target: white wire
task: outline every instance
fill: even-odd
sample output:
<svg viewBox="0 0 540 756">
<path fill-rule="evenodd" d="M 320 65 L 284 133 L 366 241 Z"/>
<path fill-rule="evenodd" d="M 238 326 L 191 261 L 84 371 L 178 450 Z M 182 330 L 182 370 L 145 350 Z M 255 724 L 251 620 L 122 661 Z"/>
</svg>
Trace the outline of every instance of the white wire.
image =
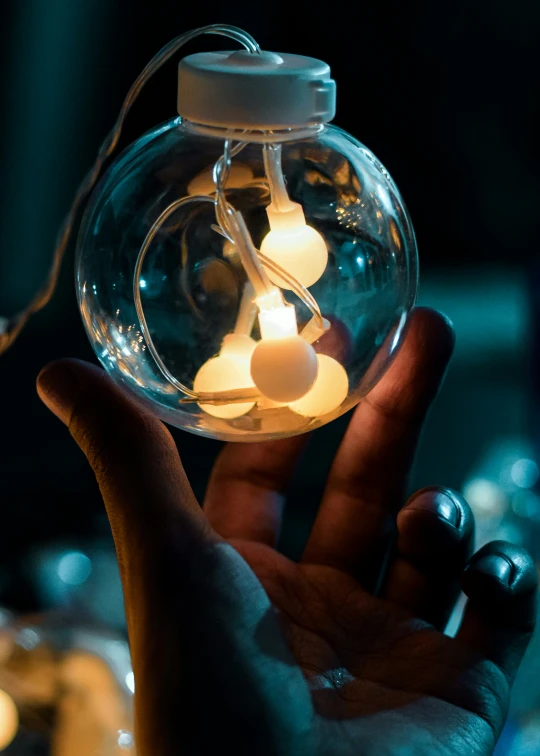
<svg viewBox="0 0 540 756">
<path fill-rule="evenodd" d="M 117 147 L 125 120 L 131 108 L 145 85 L 158 69 L 162 67 L 183 45 L 200 35 L 211 34 L 225 36 L 238 42 L 255 55 L 260 53 L 260 47 L 251 35 L 236 27 L 218 24 L 205 26 L 178 36 L 161 49 L 147 65 L 132 85 L 124 101 L 115 125 L 102 144 L 92 167 L 81 183 L 70 209 L 60 229 L 55 246 L 52 263 L 45 281 L 28 305 L 20 312 L 9 318 L 0 318 L 0 354 L 6 351 L 14 342 L 31 317 L 49 303 L 55 291 L 62 262 L 65 256 L 79 211 L 97 183 L 104 164 Z"/>
<path fill-rule="evenodd" d="M 168 218 L 177 210 L 187 205 L 202 202 L 215 204 L 217 214 L 219 204 L 223 216 L 229 221 L 233 218 L 235 222 L 230 224 L 232 239 L 239 249 L 245 244 L 247 248 L 245 254 L 240 253 L 248 279 L 257 293 L 257 286 L 265 285 L 260 281 L 268 280 L 269 286 L 273 288 L 262 268 L 263 266 L 285 280 L 294 292 L 310 310 L 317 325 L 323 332 L 325 327 L 320 310 L 316 301 L 308 290 L 276 263 L 261 255 L 254 246 L 241 215 L 232 208 L 223 196 L 219 203 L 208 195 L 189 195 L 176 200 L 166 207 L 152 225 L 148 232 L 138 253 L 133 276 L 133 295 L 137 316 L 148 348 L 158 368 L 167 381 L 187 397 L 186 401 L 214 404 L 240 403 L 260 399 L 260 392 L 256 389 L 237 389 L 224 392 L 198 393 L 184 385 L 172 374 L 163 361 L 154 343 L 148 327 L 141 298 L 140 285 L 143 265 L 149 249 L 157 233 Z M 217 230 L 229 238 L 221 226 L 212 226 Z M 267 294 L 266 289 L 261 289 L 258 294 Z M 218 189 L 218 195 L 222 192 L 221 185 Z"/>
</svg>

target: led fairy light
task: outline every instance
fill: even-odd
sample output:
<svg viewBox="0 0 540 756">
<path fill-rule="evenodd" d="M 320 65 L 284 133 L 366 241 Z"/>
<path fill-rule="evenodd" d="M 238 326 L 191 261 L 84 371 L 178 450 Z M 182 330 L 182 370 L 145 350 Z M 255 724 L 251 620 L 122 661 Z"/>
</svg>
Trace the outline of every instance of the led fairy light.
<svg viewBox="0 0 540 756">
<path fill-rule="evenodd" d="M 315 352 L 312 346 L 298 334 L 295 307 L 285 303 L 279 289 L 271 283 L 259 259 L 244 220 L 240 214 L 233 211 L 228 215 L 229 221 L 227 227 L 233 238 L 254 293 L 254 302 L 259 310 L 259 322 L 261 339 L 249 357 L 249 367 L 251 379 L 263 396 L 273 401 L 286 402 L 301 398 L 312 386 L 317 376 L 318 366 Z M 222 387 L 230 390 L 234 386 L 228 385 Z"/>
<path fill-rule="evenodd" d="M 318 365 L 317 377 L 313 385 L 308 392 L 299 399 L 290 403 L 290 409 L 299 414 L 308 417 L 323 416 L 336 410 L 344 401 L 348 395 L 349 383 L 347 372 L 338 361 L 327 355 L 317 353 L 316 357 Z"/>
<path fill-rule="evenodd" d="M 194 391 L 198 393 L 211 393 L 215 394 L 241 388 L 251 388 L 255 386 L 251 376 L 250 365 L 256 342 L 247 335 L 234 333 L 225 336 L 219 355 L 205 362 L 198 372 L 194 380 Z M 231 419 L 239 417 L 250 411 L 254 406 L 256 402 L 248 402 L 220 404 L 207 404 L 199 402 L 199 407 L 209 414 L 220 418 Z"/>
<path fill-rule="evenodd" d="M 50 300 L 79 210 L 98 181 L 103 166 L 118 145 L 125 118 L 146 82 L 185 43 L 204 33 L 224 35 L 246 49 L 188 55 L 178 64 L 177 117 L 159 126 L 131 145 L 112 165 L 88 203 L 79 235 L 76 260 L 79 308 L 97 356 L 114 380 L 163 420 L 193 432 L 226 440 L 259 440 L 288 436 L 321 425 L 354 406 L 384 372 L 401 341 L 416 292 L 416 244 L 408 213 L 390 176 L 365 146 L 330 124 L 335 114 L 335 85 L 326 62 L 302 56 L 262 51 L 250 35 L 232 26 L 214 25 L 178 36 L 153 58 L 129 90 L 116 123 L 79 190 L 60 234 L 48 280 L 26 309 L 12 318 L 0 320 L 0 353 L 9 347 L 30 317 Z M 340 220 L 354 204 L 357 222 L 343 225 Z M 207 285 L 207 272 L 216 270 L 220 273 Z M 365 275 L 364 264 L 369 257 L 370 275 Z"/>
<path fill-rule="evenodd" d="M 314 348 L 298 334 L 295 307 L 285 303 L 279 290 L 271 281 L 260 259 L 242 215 L 230 207 L 225 199 L 225 190 L 231 173 L 233 149 L 227 140 L 224 154 L 213 169 L 216 213 L 220 232 L 228 235 L 237 250 L 250 285 L 245 288 L 234 335 L 225 337 L 219 354 L 204 363 L 195 378 L 193 391 L 216 394 L 236 389 L 257 387 L 264 398 L 280 402 L 287 402 L 299 399 L 309 391 L 317 377 L 318 365 Z M 199 402 L 201 409 L 216 417 L 234 419 L 250 411 L 255 403 L 216 404 L 212 405 Z M 258 307 L 261 340 L 257 345 L 250 337 L 253 321 L 246 321 L 246 312 L 254 303 Z"/>
<path fill-rule="evenodd" d="M 281 165 L 281 145 L 268 145 L 264 147 L 264 160 L 266 172 L 269 181 L 272 200 L 266 210 L 271 229 L 262 242 L 261 251 L 264 256 L 277 263 L 304 286 L 309 287 L 318 281 L 325 271 L 328 261 L 328 251 L 325 241 L 317 230 L 306 224 L 305 214 L 301 205 L 290 200 L 286 187 Z M 270 278 L 282 288 L 289 288 L 284 279 L 270 273 Z"/>
<path fill-rule="evenodd" d="M 256 300 L 260 309 L 259 320 L 261 339 L 254 350 L 251 360 L 251 374 L 254 382 L 266 398 L 278 402 L 290 402 L 301 398 L 309 391 L 317 377 L 318 365 L 315 351 L 311 345 L 298 334 L 295 310 L 293 306 L 284 304 L 282 297 L 277 288 Z"/>
<path fill-rule="evenodd" d="M 219 354 L 206 361 L 197 372 L 193 386 L 194 391 L 199 397 L 206 394 L 217 397 L 230 391 L 255 388 L 250 369 L 252 355 L 257 343 L 250 337 L 255 315 L 254 299 L 258 291 L 262 296 L 270 290 L 270 284 L 255 253 L 245 224 L 241 215 L 233 210 L 226 202 L 224 193 L 232 172 L 232 149 L 230 143 L 226 141 L 224 154 L 211 171 L 215 197 L 216 218 L 219 224 L 216 230 L 228 237 L 228 242 L 237 250 L 248 279 L 244 286 L 242 298 L 234 332 L 226 335 L 222 342 Z M 199 407 L 208 414 L 225 419 L 235 419 L 247 413 L 255 406 L 255 402 L 217 403 L 210 404 L 199 400 Z"/>
<path fill-rule="evenodd" d="M 216 188 L 215 199 L 205 196 L 187 196 L 175 201 L 164 210 L 151 227 L 138 254 L 133 281 L 133 295 L 137 313 L 147 344 L 158 367 L 169 382 L 193 400 L 197 401 L 201 409 L 211 415 L 230 420 L 246 414 L 260 395 L 279 401 L 291 401 L 304 395 L 314 382 L 318 367 L 311 341 L 298 336 L 295 308 L 284 302 L 279 290 L 269 279 L 241 214 L 235 211 L 225 199 L 223 190 L 232 155 L 240 150 L 226 143 L 224 154 L 217 163 L 214 170 Z M 213 202 L 220 225 L 216 229 L 229 237 L 237 250 L 248 280 L 244 290 L 234 335 L 244 337 L 244 344 L 238 339 L 224 338 L 220 353 L 203 364 L 195 378 L 193 390 L 180 383 L 164 363 L 156 348 L 149 330 L 141 299 L 142 268 L 149 249 L 156 236 L 170 216 L 179 209 L 199 202 Z M 313 320 L 323 332 L 326 326 L 311 295 L 277 265 L 270 266 L 288 280 L 291 287 L 313 314 Z M 253 326 L 255 309 L 259 310 L 262 341 L 252 350 L 253 340 L 249 338 Z M 288 392 L 283 391 L 284 376 L 289 376 L 291 386 Z M 271 344 L 263 345 L 264 340 L 271 340 Z M 256 352 L 255 366 L 253 374 L 253 360 Z M 311 333 L 316 326 L 310 325 Z"/>
</svg>

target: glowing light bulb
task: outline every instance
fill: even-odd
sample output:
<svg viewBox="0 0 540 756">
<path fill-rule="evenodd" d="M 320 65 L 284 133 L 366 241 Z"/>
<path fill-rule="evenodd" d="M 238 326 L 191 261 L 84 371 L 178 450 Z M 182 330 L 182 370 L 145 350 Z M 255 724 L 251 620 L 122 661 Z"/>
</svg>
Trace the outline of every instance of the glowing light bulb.
<svg viewBox="0 0 540 756">
<path fill-rule="evenodd" d="M 12 698 L 4 691 L 0 689 L 0 750 L 4 750 L 13 740 L 17 733 L 19 725 L 19 718 L 17 708 Z"/>
<path fill-rule="evenodd" d="M 302 207 L 297 203 L 290 203 L 290 210 L 281 213 L 271 203 L 267 208 L 267 213 L 271 229 L 262 242 L 260 250 L 263 255 L 276 263 L 305 287 L 311 286 L 324 274 L 328 261 L 328 250 L 324 240 L 317 230 L 307 225 Z M 290 289 L 290 287 L 281 277 L 267 270 L 270 280 L 281 288 Z"/>
<path fill-rule="evenodd" d="M 259 312 L 259 324 L 262 338 L 265 339 L 277 340 L 297 335 L 297 328 L 296 315 L 294 307 L 290 305 L 282 305 L 274 309 L 264 309 Z"/>
<path fill-rule="evenodd" d="M 317 363 L 315 350 L 306 341 L 299 336 L 291 336 L 286 338 L 262 340 L 255 349 L 251 362 L 251 376 L 255 384 L 264 396 L 274 401 L 287 403 L 298 399 L 306 394 L 315 381 L 317 374 Z"/>
<path fill-rule="evenodd" d="M 289 405 L 291 410 L 306 417 L 317 417 L 325 415 L 338 408 L 348 395 L 349 383 L 347 373 L 340 363 L 331 357 L 323 354 L 317 354 L 318 370 L 317 377 L 312 387 L 303 397 Z"/>
<path fill-rule="evenodd" d="M 316 379 L 318 367 L 316 353 L 310 344 L 298 335 L 295 308 L 291 305 L 285 305 L 277 288 L 272 294 L 257 299 L 257 303 L 260 308 L 259 321 L 262 339 L 257 345 L 251 358 L 251 376 L 256 386 L 265 397 L 276 402 L 289 402 L 300 398 L 306 394 Z"/>
<path fill-rule="evenodd" d="M 250 361 L 254 350 L 256 346 L 256 342 L 248 336 L 236 334 L 230 334 L 225 337 L 220 354 L 204 363 L 197 373 L 194 382 L 194 388 L 195 392 L 215 393 L 243 388 L 252 388 L 254 384 L 250 373 Z M 200 408 L 212 416 L 224 419 L 233 419 L 244 415 L 253 408 L 255 402 L 243 403 L 217 405 L 199 403 Z"/>
<path fill-rule="evenodd" d="M 211 195 L 216 191 L 216 186 L 213 179 L 213 167 L 210 167 L 196 176 L 189 183 L 187 188 L 188 194 L 192 196 Z M 230 167 L 229 174 L 225 185 L 227 189 L 241 188 L 247 184 L 253 181 L 254 177 L 251 167 L 240 163 L 232 163 Z"/>
</svg>

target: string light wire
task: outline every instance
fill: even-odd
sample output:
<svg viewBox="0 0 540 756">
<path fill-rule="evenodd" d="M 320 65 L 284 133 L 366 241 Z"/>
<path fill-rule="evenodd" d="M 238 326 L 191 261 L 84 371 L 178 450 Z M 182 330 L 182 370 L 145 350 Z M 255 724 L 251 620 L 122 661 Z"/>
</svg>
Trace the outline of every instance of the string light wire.
<svg viewBox="0 0 540 756">
<path fill-rule="evenodd" d="M 114 152 L 119 142 L 126 117 L 146 84 L 155 73 L 183 46 L 198 36 L 209 34 L 224 36 L 237 41 L 253 54 L 260 54 L 261 50 L 257 42 L 246 32 L 234 26 L 217 24 L 205 26 L 180 35 L 167 44 L 154 56 L 134 82 L 125 98 L 120 112 L 113 128 L 102 143 L 94 163 L 77 190 L 74 200 L 57 236 L 51 265 L 45 280 L 28 305 L 18 313 L 8 318 L 0 318 L 0 354 L 4 353 L 15 341 L 31 317 L 45 307 L 51 300 L 55 292 L 62 263 L 69 245 L 79 212 L 97 183 L 104 165 Z"/>
</svg>

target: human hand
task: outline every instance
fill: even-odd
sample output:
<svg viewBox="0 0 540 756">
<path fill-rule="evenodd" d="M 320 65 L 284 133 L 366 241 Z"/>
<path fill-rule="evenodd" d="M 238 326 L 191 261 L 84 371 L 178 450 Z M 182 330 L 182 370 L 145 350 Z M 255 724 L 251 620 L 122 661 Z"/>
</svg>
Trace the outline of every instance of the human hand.
<svg viewBox="0 0 540 756">
<path fill-rule="evenodd" d="M 435 487 L 418 492 L 403 506 L 407 476 L 422 423 L 444 373 L 453 345 L 452 331 L 442 316 L 421 308 L 414 313 L 405 343 L 386 375 L 357 408 L 332 465 L 317 518 L 299 564 L 275 551 L 286 487 L 306 440 L 305 436 L 256 444 L 231 444 L 222 449 L 209 482 L 203 510 L 193 496 L 173 440 L 163 424 L 130 401 L 100 369 L 71 359 L 47 366 L 37 380 L 41 399 L 68 427 L 96 473 L 111 524 L 121 573 L 136 686 L 135 707 L 137 753 L 142 756 L 215 753 L 217 748 L 236 754 L 290 756 L 409 755 L 473 756 L 491 753 L 506 716 L 509 690 L 534 626 L 537 571 L 525 551 L 502 541 L 489 544 L 471 558 L 474 523 L 469 507 L 458 494 Z M 459 591 L 460 581 L 469 598 L 456 639 L 442 632 Z"/>
</svg>

